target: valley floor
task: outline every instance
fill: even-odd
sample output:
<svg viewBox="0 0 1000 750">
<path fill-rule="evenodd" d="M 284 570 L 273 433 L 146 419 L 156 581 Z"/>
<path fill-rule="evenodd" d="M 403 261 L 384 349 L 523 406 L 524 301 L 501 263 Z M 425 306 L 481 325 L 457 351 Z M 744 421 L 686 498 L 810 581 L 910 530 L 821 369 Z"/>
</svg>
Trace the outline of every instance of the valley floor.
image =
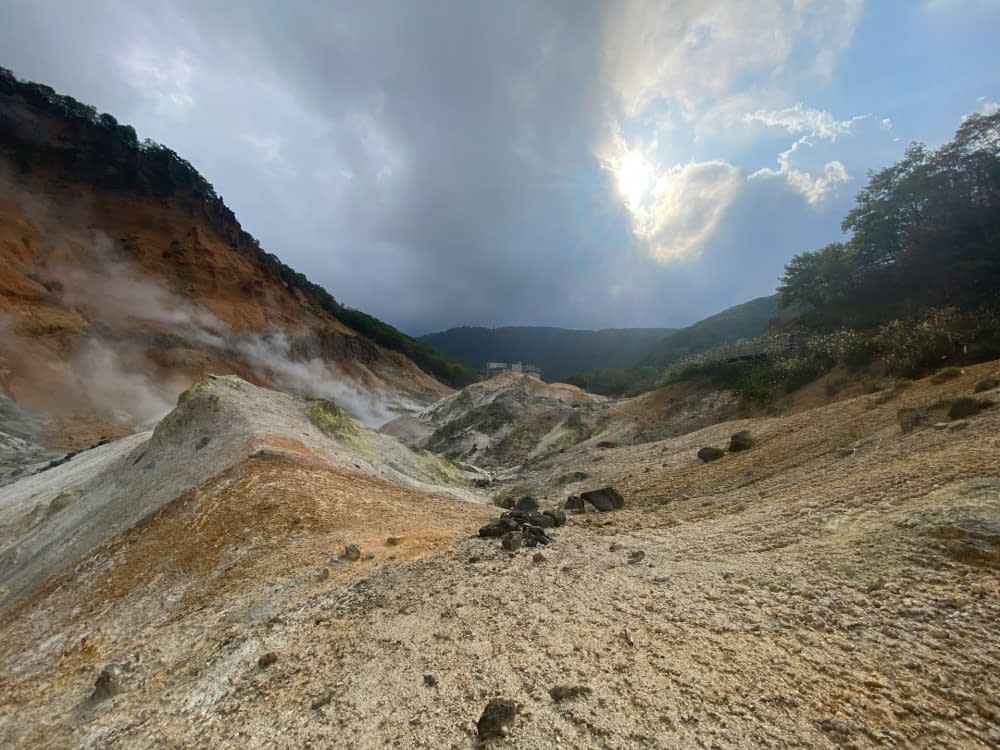
<svg viewBox="0 0 1000 750">
<path fill-rule="evenodd" d="M 572 516 L 548 547 L 511 553 L 472 535 L 494 509 L 366 481 L 350 508 L 348 531 L 314 519 L 254 560 L 253 575 L 240 575 L 241 557 L 203 586 L 193 568 L 181 592 L 173 573 L 146 577 L 142 592 L 94 595 L 101 583 L 83 572 L 0 622 L 0 745 L 19 747 L 228 747 L 467 748 L 477 746 L 476 721 L 490 697 L 510 698 L 521 705 L 508 737 L 491 740 L 492 746 L 526 748 L 999 747 L 1000 727 L 1000 409 L 992 408 L 963 420 L 931 423 L 942 400 L 971 393 L 973 383 L 998 369 L 990 362 L 941 385 L 923 381 L 899 392 L 866 395 L 789 416 L 736 421 L 644 445 L 572 450 L 526 479 L 552 488 L 543 507 L 582 487 L 614 484 L 626 498 L 625 510 Z M 694 455 L 702 445 L 723 446 L 736 429 L 750 429 L 756 447 L 704 465 Z M 319 572 L 344 534 L 354 534 L 376 557 Z M 294 490 L 303 496 L 351 486 L 352 478 L 301 469 Z M 253 504 L 254 513 L 231 520 L 241 539 L 253 537 L 253 524 L 303 522 Z M 268 488 L 279 499 L 292 490 L 259 466 L 253 482 L 239 491 L 251 501 Z M 91 698 L 98 673 L 114 662 L 121 691 L 104 701 Z M 931 418 L 912 432 L 902 432 L 896 414 L 903 408 L 925 409 Z M 196 511 L 177 511 L 175 544 L 205 521 Z M 555 686 L 582 686 L 589 691 L 556 701 L 549 692 Z M 590 475 L 574 485 L 557 485 L 554 477 L 576 470 Z M 399 547 L 384 544 L 389 532 L 403 536 Z"/>
</svg>

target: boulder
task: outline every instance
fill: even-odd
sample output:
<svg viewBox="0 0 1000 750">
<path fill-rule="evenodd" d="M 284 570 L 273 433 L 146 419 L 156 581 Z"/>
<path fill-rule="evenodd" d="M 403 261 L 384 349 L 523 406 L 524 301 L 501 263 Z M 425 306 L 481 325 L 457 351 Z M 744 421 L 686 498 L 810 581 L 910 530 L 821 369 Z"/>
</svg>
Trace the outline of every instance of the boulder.
<svg viewBox="0 0 1000 750">
<path fill-rule="evenodd" d="M 516 531 L 520 525 L 512 519 L 506 518 L 501 518 L 490 522 L 479 529 L 478 533 L 479 537 L 490 538 L 502 537 L 506 533 L 510 531 Z"/>
<path fill-rule="evenodd" d="M 559 509 L 551 509 L 543 511 L 543 514 L 553 519 L 555 528 L 556 527 L 564 526 L 567 520 L 567 516 L 565 512 Z"/>
<path fill-rule="evenodd" d="M 705 446 L 698 450 L 697 456 L 700 460 L 707 463 L 708 462 L 717 460 L 721 458 L 725 455 L 725 451 L 711 446 Z"/>
<path fill-rule="evenodd" d="M 591 503 L 599 512 L 608 512 L 619 509 L 624 508 L 624 501 L 620 494 L 614 489 L 610 487 L 606 487 L 601 489 L 588 491 L 581 493 L 582 500 Z"/>
<path fill-rule="evenodd" d="M 539 507 L 537 502 L 531 495 L 526 495 L 517 500 L 514 506 L 514 510 L 525 511 L 537 511 Z"/>
<path fill-rule="evenodd" d="M 585 505 L 583 499 L 577 495 L 570 495 L 564 503 L 563 509 L 567 514 L 576 513 L 585 513 Z"/>
<path fill-rule="evenodd" d="M 748 450 L 753 447 L 754 442 L 749 430 L 741 430 L 731 436 L 728 451 L 733 452 Z"/>
</svg>

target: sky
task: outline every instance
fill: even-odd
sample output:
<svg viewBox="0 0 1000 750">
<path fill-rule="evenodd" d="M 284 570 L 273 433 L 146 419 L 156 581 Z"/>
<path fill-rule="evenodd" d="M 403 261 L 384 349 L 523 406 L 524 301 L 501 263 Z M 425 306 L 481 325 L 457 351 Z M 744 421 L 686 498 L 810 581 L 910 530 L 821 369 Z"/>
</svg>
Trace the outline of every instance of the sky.
<svg viewBox="0 0 1000 750">
<path fill-rule="evenodd" d="M 578 328 L 683 325 L 773 290 L 792 255 L 844 239 L 839 225 L 870 170 L 896 162 L 913 140 L 937 146 L 949 140 L 965 114 L 996 111 L 1000 88 L 995 39 L 1000 27 L 1000 0 L 656 0 L 354 1 L 0 0 L 0 65 L 99 108 L 184 156 L 209 180 L 263 247 L 325 287 L 339 300 L 416 335 L 459 325 L 551 325 Z"/>
</svg>

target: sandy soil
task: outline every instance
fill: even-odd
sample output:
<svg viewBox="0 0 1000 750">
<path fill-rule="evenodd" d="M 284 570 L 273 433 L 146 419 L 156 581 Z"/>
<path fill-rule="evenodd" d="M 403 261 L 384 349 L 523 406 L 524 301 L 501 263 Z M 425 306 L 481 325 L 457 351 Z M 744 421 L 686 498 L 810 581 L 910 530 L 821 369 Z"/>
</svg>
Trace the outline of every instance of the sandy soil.
<svg viewBox="0 0 1000 750">
<path fill-rule="evenodd" d="M 573 517 L 546 549 L 506 553 L 497 542 L 471 538 L 491 509 L 353 474 L 278 462 L 244 464 L 194 492 L 148 523 L 111 540 L 72 575 L 0 622 L 0 745 L 19 747 L 474 747 L 478 715 L 491 697 L 510 698 L 521 706 L 507 737 L 489 741 L 496 747 L 720 747 L 1000 747 L 1000 464 L 1000 410 L 994 407 L 958 422 L 944 416 L 948 399 L 970 393 L 975 381 L 1000 369 L 992 362 L 938 386 L 927 381 L 786 416 L 729 422 L 663 441 L 612 449 L 581 447 L 519 479 L 550 490 L 550 503 L 577 488 L 613 483 L 627 499 L 624 511 Z M 694 455 L 701 445 L 725 446 L 730 434 L 745 427 L 755 436 L 755 448 L 703 465 Z M 375 559 L 329 566 L 329 555 L 349 540 L 375 552 Z M 111 664 L 121 691 L 103 700 L 91 698 L 99 672 Z M 924 410 L 927 424 L 904 433 L 896 415 L 902 407 Z M 557 686 L 583 686 L 590 691 L 557 702 L 548 691 Z M 567 486 L 555 479 L 573 469 L 591 475 Z M 387 545 L 388 534 L 401 535 L 403 544 Z M 996 390 L 979 396 L 1000 402 Z"/>
</svg>

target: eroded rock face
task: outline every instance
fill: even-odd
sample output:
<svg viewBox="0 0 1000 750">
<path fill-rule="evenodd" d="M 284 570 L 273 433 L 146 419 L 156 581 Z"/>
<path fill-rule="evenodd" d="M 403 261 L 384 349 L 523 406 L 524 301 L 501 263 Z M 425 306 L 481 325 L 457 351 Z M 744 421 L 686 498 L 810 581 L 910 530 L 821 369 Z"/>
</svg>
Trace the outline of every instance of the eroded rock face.
<svg viewBox="0 0 1000 750">
<path fill-rule="evenodd" d="M 624 507 L 624 500 L 620 494 L 612 487 L 607 487 L 596 490 L 588 491 L 581 493 L 581 499 L 592 504 L 599 512 L 608 512 L 620 509 Z"/>
</svg>

